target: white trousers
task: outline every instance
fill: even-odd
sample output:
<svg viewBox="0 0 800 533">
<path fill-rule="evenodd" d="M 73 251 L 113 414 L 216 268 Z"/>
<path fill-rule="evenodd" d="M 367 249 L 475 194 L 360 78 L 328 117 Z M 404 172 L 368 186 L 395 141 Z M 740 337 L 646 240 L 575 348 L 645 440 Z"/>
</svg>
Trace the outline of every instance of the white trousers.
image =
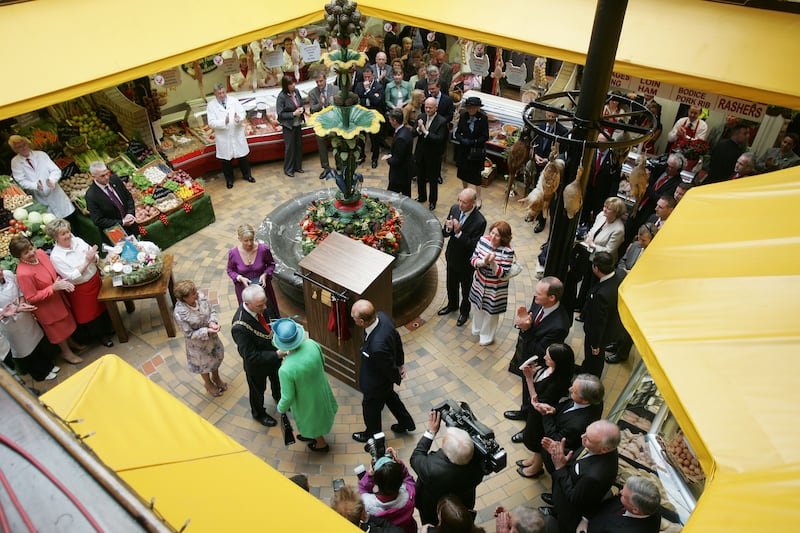
<svg viewBox="0 0 800 533">
<path fill-rule="evenodd" d="M 482 346 L 490 344 L 494 341 L 494 336 L 498 327 L 500 314 L 491 315 L 485 311 L 479 309 L 473 304 L 471 304 L 471 313 L 472 335 L 480 335 L 479 342 Z"/>
</svg>

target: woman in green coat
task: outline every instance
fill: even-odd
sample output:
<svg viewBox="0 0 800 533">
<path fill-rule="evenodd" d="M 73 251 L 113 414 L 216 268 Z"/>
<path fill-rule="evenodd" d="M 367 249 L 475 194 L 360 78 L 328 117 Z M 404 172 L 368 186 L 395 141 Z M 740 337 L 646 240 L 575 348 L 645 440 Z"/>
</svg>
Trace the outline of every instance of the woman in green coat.
<svg viewBox="0 0 800 533">
<path fill-rule="evenodd" d="M 281 388 L 281 397 L 277 407 L 278 412 L 285 413 L 291 409 L 298 431 L 297 440 L 308 442 L 308 446 L 312 451 L 328 452 L 330 448 L 323 436 L 331 430 L 338 407 L 324 371 L 324 358 L 320 345 L 311 339 L 306 339 L 304 329 L 290 318 L 282 318 L 273 323 L 273 343 L 283 361 L 279 370 L 279 377 Z"/>
</svg>

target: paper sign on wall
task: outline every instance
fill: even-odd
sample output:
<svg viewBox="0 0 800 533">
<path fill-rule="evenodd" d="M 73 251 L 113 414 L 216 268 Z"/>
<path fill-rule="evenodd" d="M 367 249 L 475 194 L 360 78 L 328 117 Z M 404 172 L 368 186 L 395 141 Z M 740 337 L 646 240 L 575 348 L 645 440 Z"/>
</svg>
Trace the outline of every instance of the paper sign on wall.
<svg viewBox="0 0 800 533">
<path fill-rule="evenodd" d="M 230 75 L 238 73 L 240 69 L 239 64 L 238 58 L 232 57 L 230 58 L 225 58 L 220 68 L 223 74 Z"/>
<path fill-rule="evenodd" d="M 527 76 L 527 67 L 525 63 L 520 66 L 516 66 L 510 61 L 506 63 L 506 69 L 505 73 L 506 81 L 511 85 L 519 87 L 525 84 Z"/>
</svg>

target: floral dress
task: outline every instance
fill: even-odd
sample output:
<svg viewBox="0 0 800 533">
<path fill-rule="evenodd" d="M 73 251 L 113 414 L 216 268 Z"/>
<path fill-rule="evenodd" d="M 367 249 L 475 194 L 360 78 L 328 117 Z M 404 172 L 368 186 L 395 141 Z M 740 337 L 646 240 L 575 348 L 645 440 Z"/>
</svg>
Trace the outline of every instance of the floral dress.
<svg viewBox="0 0 800 533">
<path fill-rule="evenodd" d="M 209 301 L 205 298 L 198 298 L 196 305 L 192 307 L 181 301 L 177 302 L 174 309 L 174 316 L 179 328 L 183 331 L 186 341 L 187 364 L 190 372 L 200 374 L 209 373 L 218 369 L 224 359 L 224 348 L 218 334 L 210 331 L 207 326 L 210 321 L 217 321 L 216 314 L 212 311 Z"/>
</svg>

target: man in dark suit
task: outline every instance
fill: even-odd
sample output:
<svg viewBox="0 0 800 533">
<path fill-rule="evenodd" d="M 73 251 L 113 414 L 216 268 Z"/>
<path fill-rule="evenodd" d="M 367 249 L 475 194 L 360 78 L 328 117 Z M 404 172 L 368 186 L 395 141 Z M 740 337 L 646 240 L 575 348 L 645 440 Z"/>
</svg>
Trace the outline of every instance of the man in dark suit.
<svg viewBox="0 0 800 533">
<path fill-rule="evenodd" d="M 367 66 L 362 70 L 363 82 L 353 85 L 353 91 L 359 98 L 359 104 L 369 109 L 374 109 L 384 116 L 385 108 L 384 98 L 385 86 L 381 83 L 375 81 L 373 67 Z M 380 131 L 376 133 L 370 133 L 370 138 L 372 154 L 372 169 L 377 167 L 382 139 Z"/>
<path fill-rule="evenodd" d="M 604 394 L 604 387 L 599 378 L 590 374 L 578 374 L 569 389 L 569 398 L 561 401 L 556 407 L 541 403 L 531 414 L 538 414 L 542 425 L 542 435 L 555 440 L 564 441 L 567 450 L 573 450 L 580 446 L 580 437 L 590 423 L 599 420 L 602 414 Z M 545 448 L 542 454 L 545 468 L 552 473 L 553 463 Z M 530 418 L 528 423 L 534 423 Z"/>
<path fill-rule="evenodd" d="M 441 414 L 432 410 L 429 414 L 428 428 L 421 438 L 411 456 L 410 463 L 417 476 L 416 489 L 416 506 L 419 511 L 422 523 L 438 525 L 437 506 L 439 501 L 444 495 L 452 494 L 459 498 L 467 509 L 471 509 L 475 506 L 476 490 L 484 475 L 479 461 L 474 455 L 474 445 L 469 435 L 463 429 L 448 427 L 439 449 L 435 452 L 429 453 L 433 441 L 440 428 Z"/>
<path fill-rule="evenodd" d="M 449 129 L 452 123 L 454 112 L 454 106 L 452 98 L 442 91 L 440 86 L 437 82 L 427 83 L 426 98 L 434 98 L 437 103 L 437 114 L 444 118 Z"/>
<path fill-rule="evenodd" d="M 629 217 L 626 227 L 626 246 L 636 237 L 638 229 L 654 213 L 657 200 L 663 195 L 674 195 L 675 190 L 681 181 L 680 174 L 686 164 L 686 160 L 681 153 L 673 153 L 668 157 L 666 166 L 662 165 L 656 166 L 650 174 L 648 186 L 641 200 L 635 217 Z"/>
<path fill-rule="evenodd" d="M 267 302 L 266 294 L 260 285 L 250 284 L 242 293 L 243 302 L 234 314 L 232 321 L 231 333 L 242 359 L 249 389 L 249 397 L 252 418 L 267 427 L 276 426 L 276 420 L 265 412 L 264 397 L 268 377 L 270 381 L 272 397 L 277 404 L 281 396 L 278 372 L 281 363 L 281 359 L 272 343 L 272 330 L 268 322 L 278 318 Z"/>
<path fill-rule="evenodd" d="M 655 230 L 660 230 L 663 225 L 671 215 L 677 203 L 674 196 L 662 195 L 655 204 L 655 213 L 648 218 L 647 223 L 652 224 Z"/>
<path fill-rule="evenodd" d="M 389 181 L 387 190 L 400 193 L 410 197 L 414 163 L 412 154 L 413 146 L 413 138 L 410 130 L 403 125 L 403 115 L 402 110 L 395 108 L 388 113 L 389 124 L 393 128 L 394 136 L 390 154 L 384 155 L 382 159 L 389 164 Z"/>
<path fill-rule="evenodd" d="M 384 311 L 377 312 L 369 300 L 358 300 L 352 305 L 351 316 L 357 326 L 364 328 L 365 338 L 360 350 L 361 358 L 359 377 L 359 387 L 363 394 L 362 409 L 366 430 L 352 434 L 352 438 L 359 442 L 365 442 L 376 433 L 381 432 L 381 413 L 385 404 L 398 421 L 390 427 L 396 433 L 410 432 L 416 429 L 413 419 L 393 388 L 393 384 L 399 385 L 405 376 L 404 353 L 401 339 L 390 317 Z"/>
<path fill-rule="evenodd" d="M 587 187 L 584 204 L 581 213 L 581 224 L 592 226 L 597 215 L 601 214 L 605 202 L 608 198 L 617 196 L 621 174 L 621 165 L 613 149 L 607 149 L 602 151 L 598 151 L 593 160 L 593 166 Z"/>
<path fill-rule="evenodd" d="M 470 305 L 468 297 L 474 270 L 469 262 L 479 240 L 486 228 L 486 220 L 476 207 L 477 193 L 474 189 L 466 188 L 458 196 L 458 204 L 452 205 L 442 230 L 443 236 L 449 239 L 446 251 L 446 258 L 447 264 L 446 275 L 447 305 L 438 310 L 437 315 L 444 316 L 459 309 L 459 314 L 456 325 L 460 327 L 466 323 L 469 315 Z M 461 292 L 461 299 L 459 304 L 459 288 Z"/>
<path fill-rule="evenodd" d="M 601 503 L 596 512 L 587 517 L 583 518 L 576 529 L 588 533 L 656 533 L 660 530 L 661 516 L 659 509 L 661 500 L 658 487 L 649 479 L 639 476 L 631 476 L 627 480 L 619 495 L 605 500 Z"/>
<path fill-rule="evenodd" d="M 388 22 L 384 25 L 385 27 L 389 26 L 391 28 L 385 33 L 383 41 L 384 51 L 388 56 L 390 47 L 394 44 L 401 46 L 401 37 L 397 33 L 399 25 L 397 22 Z"/>
<path fill-rule="evenodd" d="M 730 137 L 719 141 L 713 150 L 710 155 L 710 167 L 708 175 L 702 184 L 707 184 L 720 182 L 728 180 L 734 173 L 734 168 L 737 160 L 742 153 L 746 150 L 749 139 L 749 127 L 743 124 L 739 124 L 733 128 Z"/>
<path fill-rule="evenodd" d="M 554 141 L 546 136 L 541 135 L 536 138 L 534 153 L 534 161 L 536 169 L 536 173 L 530 184 L 526 183 L 526 195 L 535 185 L 541 172 L 548 163 L 550 154 Z M 558 114 L 553 112 L 548 111 L 545 116 L 547 120 L 537 125 L 548 133 L 556 135 L 560 137 L 566 137 L 570 131 L 558 121 Z M 546 224 L 545 213 L 540 213 L 537 217 L 537 223 L 534 229 L 534 233 L 539 233 L 544 230 Z M 552 219 L 558 202 L 554 200 L 550 202 L 550 218 Z M 562 142 L 560 145 L 561 152 L 559 157 L 566 160 L 566 147 Z"/>
<path fill-rule="evenodd" d="M 333 99 L 339 92 L 338 87 L 327 84 L 327 80 L 324 72 L 320 72 L 315 75 L 315 80 L 316 86 L 310 90 L 308 94 L 311 113 L 316 113 L 333 104 Z M 319 157 L 322 171 L 319 177 L 322 180 L 330 169 L 330 164 L 328 146 L 328 139 L 325 137 L 316 136 Z"/>
<path fill-rule="evenodd" d="M 564 285 L 557 277 L 547 276 L 537 283 L 532 304 L 529 309 L 520 307 L 515 318 L 515 326 L 520 330 L 515 352 L 508 367 L 509 372 L 516 374 L 522 379 L 522 402 L 518 411 L 505 411 L 504 417 L 511 420 L 526 420 L 531 406 L 531 399 L 524 374 L 519 367 L 535 354 L 543 365 L 545 351 L 551 344 L 564 342 L 571 326 L 567 311 L 559 304 L 564 292 Z"/>
<path fill-rule="evenodd" d="M 424 103 L 425 112 L 418 116 L 416 125 L 415 134 L 418 138 L 415 151 L 417 174 L 418 202 L 423 203 L 429 200 L 429 210 L 434 211 L 438 198 L 438 181 L 441 175 L 441 166 L 444 147 L 448 133 L 447 122 L 443 117 L 437 114 L 437 104 L 435 98 L 427 98 Z M 431 193 L 427 194 L 428 185 Z"/>
<path fill-rule="evenodd" d="M 599 279 L 598 283 L 590 289 L 582 313 L 585 337 L 584 342 L 584 358 L 580 371 L 600 377 L 605 363 L 603 349 L 610 342 L 620 338 L 624 335 L 624 329 L 619 316 L 618 307 L 618 289 L 621 282 L 621 277 L 615 274 L 615 264 L 611 255 L 606 252 L 596 252 L 592 260 L 592 271 Z"/>
<path fill-rule="evenodd" d="M 104 163 L 97 161 L 90 163 L 89 171 L 93 178 L 93 182 L 87 190 L 85 197 L 91 220 L 103 233 L 103 239 L 107 242 L 111 242 L 103 231 L 116 225 L 121 225 L 127 234 L 139 238 L 139 226 L 136 222 L 134 214 L 135 210 L 133 198 L 121 180 L 110 172 Z"/>
<path fill-rule="evenodd" d="M 618 457 L 617 448 L 620 438 L 619 428 L 613 423 L 606 420 L 599 420 L 589 425 L 581 438 L 582 447 L 575 450 L 566 450 L 564 440 L 557 440 L 545 437 L 542 442 L 543 449 L 548 450 L 553 463 L 552 480 L 552 493 L 544 493 L 540 496 L 545 503 L 551 503 L 554 507 L 539 507 L 540 511 L 547 516 L 556 518 L 560 533 L 574 533 L 583 516 L 589 516 L 598 510 L 601 502 L 616 478 L 618 469 Z"/>
</svg>

